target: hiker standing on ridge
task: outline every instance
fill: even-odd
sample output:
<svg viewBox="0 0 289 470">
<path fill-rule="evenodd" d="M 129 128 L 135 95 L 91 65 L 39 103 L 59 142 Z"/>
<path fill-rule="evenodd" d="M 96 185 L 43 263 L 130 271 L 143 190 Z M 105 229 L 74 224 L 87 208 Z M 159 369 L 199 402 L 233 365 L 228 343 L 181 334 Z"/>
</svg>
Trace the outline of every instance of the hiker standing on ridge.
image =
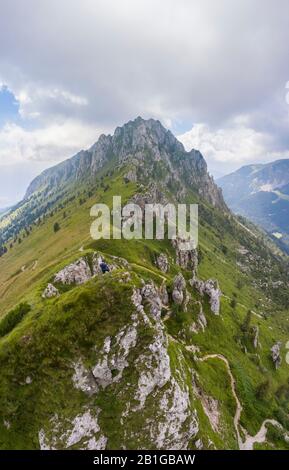
<svg viewBox="0 0 289 470">
<path fill-rule="evenodd" d="M 110 271 L 109 267 L 105 261 L 106 260 L 102 260 L 99 265 L 102 272 L 102 274 L 103 274 Z"/>
</svg>

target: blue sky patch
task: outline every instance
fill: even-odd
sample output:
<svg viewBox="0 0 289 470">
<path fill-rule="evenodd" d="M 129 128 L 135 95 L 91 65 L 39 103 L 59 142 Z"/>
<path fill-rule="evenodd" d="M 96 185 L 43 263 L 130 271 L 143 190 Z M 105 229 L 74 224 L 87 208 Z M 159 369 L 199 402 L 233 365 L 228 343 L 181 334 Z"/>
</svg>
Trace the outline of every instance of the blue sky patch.
<svg viewBox="0 0 289 470">
<path fill-rule="evenodd" d="M 16 122 L 19 118 L 19 103 L 16 99 L 14 95 L 5 85 L 0 88 L 0 128 L 7 122 Z"/>
</svg>

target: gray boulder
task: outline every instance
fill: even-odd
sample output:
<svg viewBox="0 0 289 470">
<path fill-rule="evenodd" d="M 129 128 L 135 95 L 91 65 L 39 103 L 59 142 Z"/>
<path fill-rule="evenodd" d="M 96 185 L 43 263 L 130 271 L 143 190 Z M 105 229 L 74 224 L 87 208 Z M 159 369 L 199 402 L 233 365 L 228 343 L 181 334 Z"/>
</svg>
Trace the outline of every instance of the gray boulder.
<svg viewBox="0 0 289 470">
<path fill-rule="evenodd" d="M 59 292 L 58 290 L 53 284 L 49 283 L 43 292 L 42 297 L 45 298 L 50 298 L 59 296 Z"/>
<path fill-rule="evenodd" d="M 88 281 L 92 276 L 91 270 L 89 264 L 85 258 L 80 258 L 80 259 L 69 265 L 65 267 L 55 275 L 54 280 L 56 282 L 60 282 L 63 284 L 75 284 L 79 285 L 84 283 Z"/>
<path fill-rule="evenodd" d="M 163 272 L 165 273 L 168 272 L 169 268 L 169 262 L 167 256 L 163 253 L 161 253 L 156 259 L 156 264 L 159 269 Z"/>
<path fill-rule="evenodd" d="M 198 256 L 197 251 L 196 249 L 186 250 L 185 250 L 181 248 L 184 241 L 178 237 L 172 240 L 172 244 L 175 249 L 176 255 L 176 262 L 180 267 L 184 269 L 188 269 L 192 270 L 193 275 L 197 272 L 198 262 Z"/>
<path fill-rule="evenodd" d="M 159 294 L 162 304 L 166 306 L 169 302 L 169 298 L 166 286 L 165 281 L 163 281 L 162 284 L 159 289 Z"/>
<path fill-rule="evenodd" d="M 216 315 L 220 314 L 219 313 L 220 307 L 220 298 L 222 294 L 221 290 L 219 288 L 218 281 L 216 280 L 210 279 L 206 281 L 198 280 L 200 279 L 193 278 L 190 282 L 191 286 L 196 288 L 197 290 L 202 296 L 206 294 L 209 298 L 209 304 L 210 302 L 211 311 Z"/>
<path fill-rule="evenodd" d="M 141 289 L 141 293 L 143 301 L 148 303 L 150 307 L 150 313 L 155 317 L 160 319 L 162 306 L 162 301 L 160 297 L 160 294 L 156 286 L 151 282 L 150 284 L 145 284 L 143 288 Z"/>
<path fill-rule="evenodd" d="M 180 305 L 183 303 L 184 297 L 184 293 L 186 289 L 186 282 L 182 274 L 180 272 L 174 279 L 172 296 L 173 300 L 176 304 Z"/>
<path fill-rule="evenodd" d="M 280 366 L 282 362 L 281 353 L 281 341 L 279 341 L 271 347 L 271 356 L 275 367 L 277 370 Z"/>
</svg>

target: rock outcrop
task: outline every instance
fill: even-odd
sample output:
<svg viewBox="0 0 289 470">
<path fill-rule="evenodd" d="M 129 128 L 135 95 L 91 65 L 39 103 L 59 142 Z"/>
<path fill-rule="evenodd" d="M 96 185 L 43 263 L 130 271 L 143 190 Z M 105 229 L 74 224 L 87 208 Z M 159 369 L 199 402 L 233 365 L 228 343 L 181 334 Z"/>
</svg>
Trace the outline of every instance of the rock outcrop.
<svg viewBox="0 0 289 470">
<path fill-rule="evenodd" d="M 92 372 L 94 378 L 98 386 L 104 389 L 109 385 L 120 380 L 121 380 L 123 371 L 128 365 L 127 358 L 131 348 L 135 348 L 137 337 L 137 323 L 133 321 L 132 325 L 128 325 L 122 328 L 113 340 L 109 336 L 105 339 L 103 349 L 100 356 L 101 356 L 93 367 Z"/>
<path fill-rule="evenodd" d="M 79 285 L 84 283 L 88 281 L 92 276 L 91 270 L 89 264 L 85 258 L 80 258 L 80 259 L 70 264 L 57 273 L 54 278 L 54 282 L 59 282 L 63 284 L 69 284 L 67 285 L 74 284 Z"/>
<path fill-rule="evenodd" d="M 137 181 L 137 177 L 136 168 L 134 168 L 130 170 L 125 174 L 124 179 L 125 182 L 135 182 Z"/>
<path fill-rule="evenodd" d="M 72 381 L 75 388 L 80 390 L 90 395 L 91 395 L 97 392 L 99 388 L 96 382 L 92 373 L 87 369 L 83 363 L 82 359 L 78 359 L 74 364 L 73 362 L 74 373 L 72 377 Z"/>
<path fill-rule="evenodd" d="M 144 354 L 140 355 L 136 362 L 136 366 L 141 370 L 139 377 L 137 390 L 135 394 L 135 398 L 139 403 L 136 409 L 140 409 L 144 407 L 147 397 L 157 388 L 161 389 L 165 385 L 168 383 L 171 378 L 170 360 L 167 349 L 168 341 L 161 324 L 157 322 L 155 329 L 155 333 L 148 349 Z"/>
<path fill-rule="evenodd" d="M 280 366 L 282 362 L 281 351 L 281 341 L 279 341 L 271 347 L 271 355 L 273 363 L 276 369 L 278 369 Z"/>
<path fill-rule="evenodd" d="M 173 300 L 176 304 L 181 305 L 183 302 L 186 289 L 186 282 L 182 274 L 180 273 L 174 277 L 173 286 L 172 296 Z"/>
<path fill-rule="evenodd" d="M 43 292 L 42 295 L 43 298 L 50 298 L 59 296 L 59 292 L 58 290 L 53 284 L 49 283 Z"/>
<path fill-rule="evenodd" d="M 203 332 L 206 329 L 207 325 L 207 320 L 205 315 L 203 309 L 201 302 L 197 302 L 197 303 L 199 307 L 199 311 L 197 319 L 198 325 L 201 329 Z"/>
<path fill-rule="evenodd" d="M 159 295 L 162 303 L 164 307 L 168 305 L 169 301 L 168 291 L 167 290 L 165 281 L 163 281 L 159 289 Z"/>
<path fill-rule="evenodd" d="M 133 439 L 136 448 L 144 448 L 144 435 L 147 446 L 158 449 L 173 449 L 180 450 L 187 449 L 190 442 L 197 434 L 199 429 L 197 413 L 194 406 L 194 398 L 188 384 L 191 380 L 174 371 L 169 352 L 169 339 L 160 316 L 161 301 L 159 295 L 159 289 L 152 282 L 134 290 L 131 299 L 134 310 L 129 321 L 113 336 L 106 336 L 101 347 L 93 350 L 90 356 L 95 355 L 95 361 L 91 368 L 87 367 L 81 357 L 72 366 L 73 370 L 72 381 L 74 388 L 83 392 L 88 398 L 87 404 L 83 399 L 82 409 L 78 410 L 71 419 L 57 414 L 51 419 L 49 425 L 43 426 L 39 432 L 40 449 L 66 449 L 76 445 L 78 448 L 100 450 L 106 448 L 108 439 L 105 432 L 99 425 L 102 411 L 91 399 L 101 393 L 114 394 L 118 390 L 119 407 L 123 407 L 118 423 L 118 431 L 123 447 Z M 184 357 L 181 352 L 178 361 L 182 370 L 186 370 Z M 120 399 L 123 393 L 126 398 L 123 404 Z M 132 374 L 127 382 L 128 370 Z M 137 424 L 140 419 L 142 423 L 141 427 Z M 177 286 L 182 287 L 181 279 Z"/>
<path fill-rule="evenodd" d="M 259 329 L 258 325 L 252 327 L 253 343 L 254 348 L 257 349 L 259 345 Z"/>
<path fill-rule="evenodd" d="M 220 298 L 222 294 L 220 289 L 219 288 L 218 282 L 219 281 L 210 279 L 206 281 L 203 281 L 196 278 L 194 278 L 189 281 L 192 287 L 196 288 L 199 293 L 203 296 L 206 295 L 209 297 L 209 301 L 211 309 L 211 310 L 215 315 L 219 315 L 220 305 Z"/>
<path fill-rule="evenodd" d="M 156 264 L 157 266 L 162 272 L 167 273 L 169 269 L 169 262 L 166 254 L 162 253 L 161 253 L 157 256 L 156 260 Z"/>
<path fill-rule="evenodd" d="M 85 283 L 95 276 L 102 274 L 100 264 L 103 260 L 103 258 L 99 253 L 95 252 L 89 255 L 91 257 L 85 256 L 66 266 L 55 274 L 53 282 L 65 285 L 80 285 Z M 42 295 L 43 298 L 47 298 L 54 297 L 59 295 L 59 290 L 50 282 L 45 289 Z M 118 265 L 121 267 L 127 267 L 128 263 L 124 258 L 112 257 L 117 262 L 108 265 L 110 271 L 114 270 Z M 129 273 L 126 273 L 126 278 L 129 279 Z"/>
<path fill-rule="evenodd" d="M 168 339 L 159 316 L 155 317 L 156 322 L 152 325 L 149 316 L 145 316 L 146 320 L 154 329 L 153 339 L 146 350 L 139 357 L 136 362 L 136 366 L 140 371 L 137 390 L 134 398 L 140 403 L 133 409 L 136 411 L 141 410 L 145 407 L 148 397 L 152 394 L 155 396 L 159 404 L 154 420 L 149 419 L 149 421 L 144 423 L 144 427 L 147 431 L 148 435 L 154 436 L 155 444 L 158 449 L 186 449 L 190 439 L 196 435 L 198 431 L 198 421 L 197 414 L 192 405 L 188 387 L 184 382 L 181 386 L 172 373 L 170 358 L 168 352 Z M 133 301 L 138 311 L 144 313 L 144 306 L 148 298 L 146 289 L 138 295 L 135 291 Z"/>
<path fill-rule="evenodd" d="M 214 432 L 219 432 L 220 410 L 219 404 L 218 400 L 215 399 L 204 392 L 201 387 L 198 386 L 196 381 L 194 377 L 193 379 L 193 384 L 194 390 L 196 394 L 199 398 L 201 402 L 203 409 L 209 420 L 211 426 Z"/>
<path fill-rule="evenodd" d="M 194 277 L 195 273 L 196 274 L 198 266 L 198 254 L 196 249 L 186 250 L 185 251 L 182 247 L 183 242 L 184 244 L 184 240 L 183 240 L 178 237 L 172 240 L 172 244 L 175 249 L 176 255 L 176 264 L 178 264 L 181 268 L 191 270 Z"/>
<path fill-rule="evenodd" d="M 155 286 L 153 282 L 147 284 L 145 284 L 143 288 L 141 290 L 141 295 L 144 303 L 149 305 L 150 311 L 151 314 L 156 318 L 160 318 L 162 306 L 162 302 L 158 288 Z"/>
<path fill-rule="evenodd" d="M 50 422 L 53 433 L 48 436 L 42 428 L 39 432 L 39 444 L 41 450 L 67 449 L 74 445 L 78 444 L 79 448 L 85 450 L 103 450 L 106 448 L 107 438 L 101 434 L 98 422 L 99 409 L 95 408 L 94 412 L 87 410 L 82 413 L 77 415 L 71 420 L 61 421 L 57 415 L 52 418 Z"/>
</svg>

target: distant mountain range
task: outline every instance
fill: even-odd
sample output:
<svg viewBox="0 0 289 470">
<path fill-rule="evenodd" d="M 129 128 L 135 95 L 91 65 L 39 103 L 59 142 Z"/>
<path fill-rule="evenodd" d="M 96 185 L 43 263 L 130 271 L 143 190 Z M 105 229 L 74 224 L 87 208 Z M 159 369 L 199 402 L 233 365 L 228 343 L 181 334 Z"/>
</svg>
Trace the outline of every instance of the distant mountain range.
<svg viewBox="0 0 289 470">
<path fill-rule="evenodd" d="M 282 244 L 289 246 L 289 159 L 285 159 L 265 164 L 260 164 L 244 166 L 238 170 L 217 180 L 218 185 L 222 188 L 224 197 L 226 202 L 233 211 L 246 217 L 258 224 L 275 237 Z"/>
</svg>

